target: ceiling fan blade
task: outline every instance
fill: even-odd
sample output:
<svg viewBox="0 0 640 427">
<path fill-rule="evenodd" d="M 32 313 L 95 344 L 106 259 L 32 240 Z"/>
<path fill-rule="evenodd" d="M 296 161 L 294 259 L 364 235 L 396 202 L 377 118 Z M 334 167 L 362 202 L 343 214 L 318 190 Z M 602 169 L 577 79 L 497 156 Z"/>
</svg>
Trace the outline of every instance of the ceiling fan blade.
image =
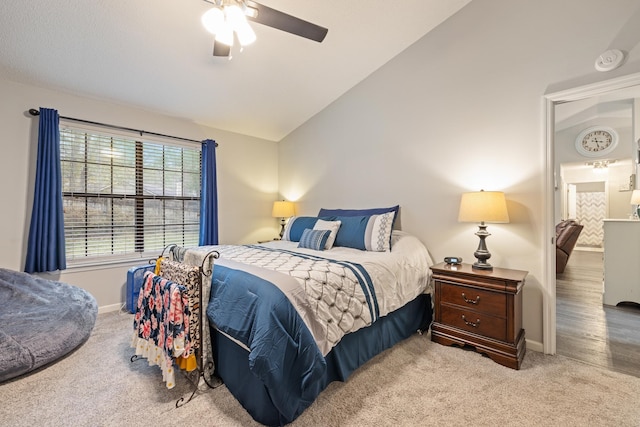
<svg viewBox="0 0 640 427">
<path fill-rule="evenodd" d="M 231 47 L 228 45 L 218 42 L 214 40 L 214 42 L 213 55 L 219 57 L 228 57 L 230 53 Z"/>
<path fill-rule="evenodd" d="M 248 0 L 245 2 L 249 9 L 253 9 L 254 16 L 248 14 L 246 19 L 274 28 L 318 42 L 322 42 L 327 34 L 328 29 L 309 22 L 253 1 Z"/>
</svg>

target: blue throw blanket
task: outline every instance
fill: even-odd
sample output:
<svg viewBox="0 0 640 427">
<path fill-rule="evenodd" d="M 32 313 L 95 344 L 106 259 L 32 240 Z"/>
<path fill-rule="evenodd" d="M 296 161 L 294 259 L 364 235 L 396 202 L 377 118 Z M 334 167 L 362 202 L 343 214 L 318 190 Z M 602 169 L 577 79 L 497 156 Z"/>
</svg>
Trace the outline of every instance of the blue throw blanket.
<svg viewBox="0 0 640 427">
<path fill-rule="evenodd" d="M 249 366 L 252 373 L 262 381 L 269 390 L 273 391 L 271 397 L 274 405 L 286 420 L 293 420 L 314 401 L 320 391 L 317 384 L 326 372 L 326 363 L 311 334 L 300 317 L 283 292 L 271 283 L 246 272 L 216 265 L 212 282 L 210 302 L 207 309 L 207 315 L 212 323 L 220 331 L 238 341 L 249 349 Z"/>
</svg>

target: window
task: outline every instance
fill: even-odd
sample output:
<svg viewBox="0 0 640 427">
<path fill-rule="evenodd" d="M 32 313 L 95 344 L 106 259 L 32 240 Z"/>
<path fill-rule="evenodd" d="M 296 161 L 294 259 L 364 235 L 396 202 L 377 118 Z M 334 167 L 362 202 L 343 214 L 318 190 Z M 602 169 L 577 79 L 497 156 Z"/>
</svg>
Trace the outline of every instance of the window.
<svg viewBox="0 0 640 427">
<path fill-rule="evenodd" d="M 122 256 L 160 251 L 167 245 L 173 243 L 186 246 L 198 245 L 200 201 L 200 175 L 201 165 L 200 146 L 184 146 L 115 135 L 108 135 L 96 131 L 60 126 L 60 138 L 66 254 L 67 260 L 78 260 L 108 256 Z"/>
</svg>

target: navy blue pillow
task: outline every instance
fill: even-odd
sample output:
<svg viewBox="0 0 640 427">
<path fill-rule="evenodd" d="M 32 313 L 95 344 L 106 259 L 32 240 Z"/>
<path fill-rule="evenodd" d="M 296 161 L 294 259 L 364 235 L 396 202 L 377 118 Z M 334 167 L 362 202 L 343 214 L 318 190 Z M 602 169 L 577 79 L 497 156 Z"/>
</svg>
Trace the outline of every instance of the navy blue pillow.
<svg viewBox="0 0 640 427">
<path fill-rule="evenodd" d="M 399 205 L 398 205 L 387 208 L 381 208 L 359 209 L 329 209 L 321 208 L 318 214 L 318 217 L 327 216 L 367 216 L 377 214 L 383 214 L 389 212 L 395 212 L 394 222 L 396 217 L 397 219 L 399 209 Z"/>
<path fill-rule="evenodd" d="M 332 220 L 341 220 L 340 230 L 339 228 L 337 234 L 334 244 L 334 246 L 338 246 L 349 247 L 357 249 L 366 250 L 365 239 L 366 229 L 369 222 L 370 216 L 361 216 L 336 216 L 332 217 Z"/>
<path fill-rule="evenodd" d="M 341 221 L 341 225 L 338 230 L 334 245 L 369 251 L 385 252 L 391 250 L 391 239 L 393 219 L 395 215 L 393 211 L 388 213 L 365 216 L 334 216 L 321 218 L 333 221 Z"/>
<path fill-rule="evenodd" d="M 282 240 L 286 240 L 296 242 L 300 241 L 300 239 L 305 229 L 313 229 L 314 226 L 318 219 L 317 217 L 293 217 L 289 219 L 286 225 Z"/>
<path fill-rule="evenodd" d="M 391 247 L 391 232 L 398 217 L 399 205 L 397 205 L 387 208 L 355 209 L 329 209 L 321 208 L 319 212 L 318 216 L 326 220 L 336 220 L 345 221 L 345 218 L 354 217 L 360 218 L 359 221 L 351 222 L 343 223 L 338 231 L 338 237 L 341 233 L 343 238 L 337 237 L 334 246 L 344 246 L 367 250 L 386 250 Z M 383 215 L 389 213 L 393 213 L 393 219 L 391 223 L 391 229 L 377 230 L 389 236 L 388 240 L 385 244 L 373 243 L 370 239 L 381 236 L 365 232 L 371 216 L 376 215 Z M 365 229 L 361 229 L 364 225 Z"/>
</svg>

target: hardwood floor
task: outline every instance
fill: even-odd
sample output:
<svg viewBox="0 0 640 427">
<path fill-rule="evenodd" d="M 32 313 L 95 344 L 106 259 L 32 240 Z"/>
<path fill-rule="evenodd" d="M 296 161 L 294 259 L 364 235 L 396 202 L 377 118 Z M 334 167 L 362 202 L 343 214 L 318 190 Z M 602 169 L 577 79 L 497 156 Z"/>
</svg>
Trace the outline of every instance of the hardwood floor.
<svg viewBox="0 0 640 427">
<path fill-rule="evenodd" d="M 557 275 L 556 282 L 557 308 L 557 353 L 568 357 L 616 371 L 640 377 L 640 307 L 634 305 L 623 307 L 606 306 L 602 304 L 603 276 L 603 253 L 574 250 L 564 272 Z"/>
</svg>

